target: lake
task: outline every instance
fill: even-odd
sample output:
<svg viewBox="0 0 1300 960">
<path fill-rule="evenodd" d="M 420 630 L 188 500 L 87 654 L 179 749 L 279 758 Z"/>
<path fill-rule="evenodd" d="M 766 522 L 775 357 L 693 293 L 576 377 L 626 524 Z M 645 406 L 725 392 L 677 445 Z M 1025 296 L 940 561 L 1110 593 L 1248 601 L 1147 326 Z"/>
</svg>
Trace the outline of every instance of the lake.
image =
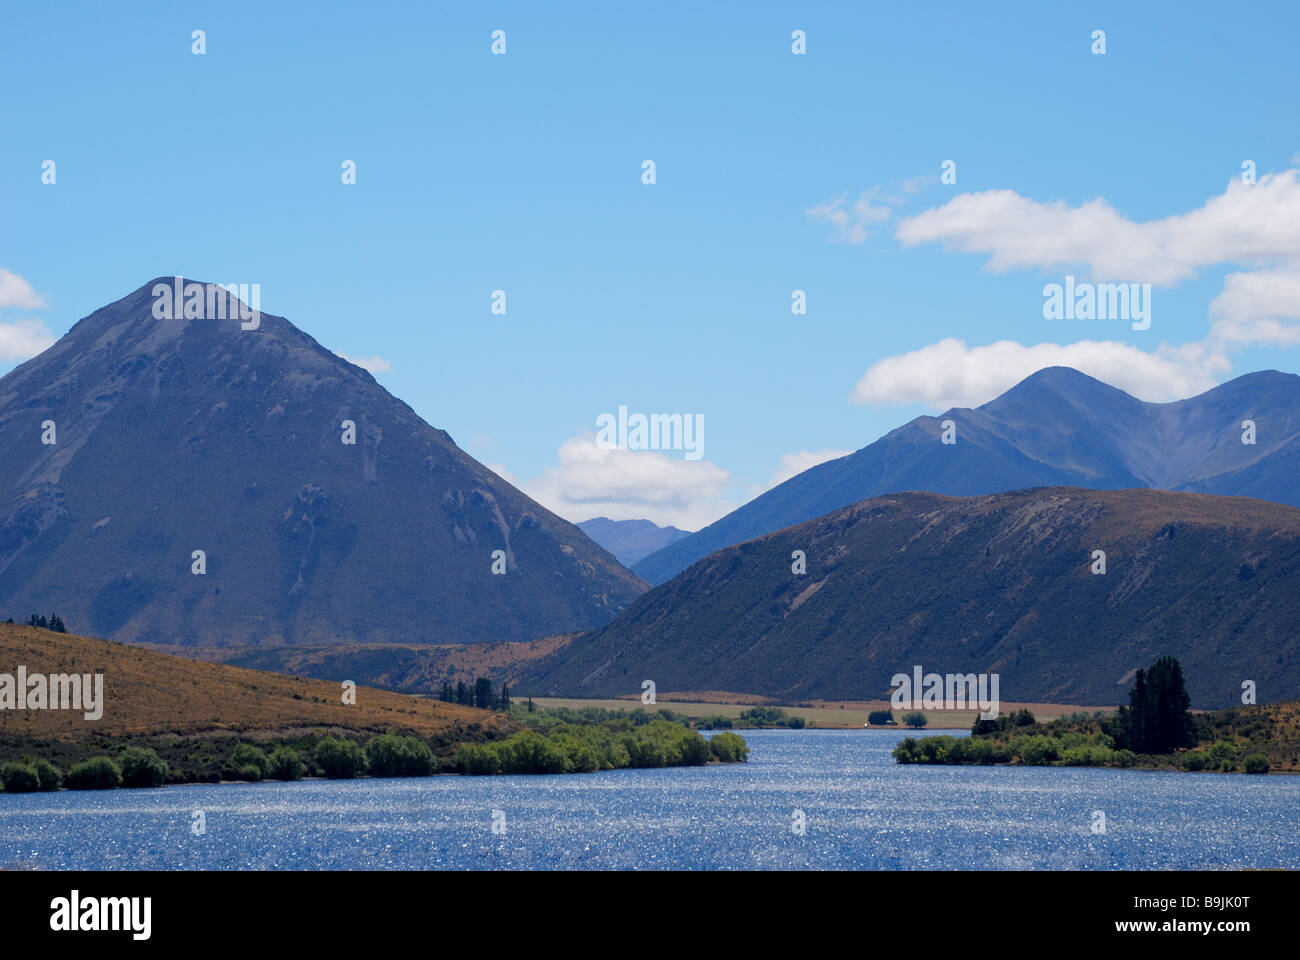
<svg viewBox="0 0 1300 960">
<path fill-rule="evenodd" d="M 1061 768 L 899 766 L 889 756 L 902 731 L 744 731 L 752 751 L 748 764 L 558 776 L 458 777 L 166 787 L 161 789 L 0 795 L 0 867 L 59 869 L 666 869 L 1086 869 L 1300 867 L 1300 778 Z M 194 811 L 203 811 L 205 833 L 194 835 Z M 1095 810 L 1105 816 L 1105 833 L 1094 833 Z M 804 835 L 795 833 L 796 809 L 804 812 Z"/>
</svg>

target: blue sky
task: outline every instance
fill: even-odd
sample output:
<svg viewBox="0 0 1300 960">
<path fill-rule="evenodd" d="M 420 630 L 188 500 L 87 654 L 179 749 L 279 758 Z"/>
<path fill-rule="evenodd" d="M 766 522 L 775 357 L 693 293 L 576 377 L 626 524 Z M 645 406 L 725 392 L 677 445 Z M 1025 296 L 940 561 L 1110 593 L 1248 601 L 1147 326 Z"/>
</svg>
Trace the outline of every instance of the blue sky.
<svg viewBox="0 0 1300 960">
<path fill-rule="evenodd" d="M 1247 16 L 1210 4 L 708 4 L 291 5 L 228 3 L 9 5 L 1 29 L 0 374 L 87 314 L 160 274 L 260 285 L 262 310 L 287 317 L 333 351 L 372 363 L 379 381 L 467 450 L 570 519 L 643 516 L 693 529 L 747 500 L 796 466 L 864 445 L 916 415 L 987 401 L 1037 366 L 1069 361 L 1148 400 L 1174 399 L 1257 368 L 1296 370 L 1300 356 L 1300 94 L 1294 50 L 1300 16 L 1294 3 L 1253 4 Z M 1065 278 L 1152 284 L 1152 327 L 1137 332 L 1123 319 L 1044 320 L 1043 286 Z M 704 460 L 687 462 L 680 451 L 601 451 L 591 439 L 598 415 L 629 411 L 698 414 L 705 420 Z M 807 291 L 807 315 L 790 313 L 794 289 Z M 342 161 L 356 161 L 357 184 L 341 184 Z M 495 289 L 506 291 L 507 315 L 489 311 Z M 793 30 L 806 31 L 806 55 L 791 53 Z M 490 53 L 495 29 L 506 31 L 506 55 Z M 191 53 L 194 29 L 206 31 L 206 54 Z M 1093 30 L 1105 30 L 1106 54 L 1091 53 Z M 956 163 L 956 183 L 939 182 L 944 160 Z M 56 183 L 42 184 L 43 161 L 56 161 Z M 641 183 L 645 159 L 656 162 L 656 183 Z M 1256 183 L 1241 182 L 1245 160 L 1255 163 Z"/>
</svg>

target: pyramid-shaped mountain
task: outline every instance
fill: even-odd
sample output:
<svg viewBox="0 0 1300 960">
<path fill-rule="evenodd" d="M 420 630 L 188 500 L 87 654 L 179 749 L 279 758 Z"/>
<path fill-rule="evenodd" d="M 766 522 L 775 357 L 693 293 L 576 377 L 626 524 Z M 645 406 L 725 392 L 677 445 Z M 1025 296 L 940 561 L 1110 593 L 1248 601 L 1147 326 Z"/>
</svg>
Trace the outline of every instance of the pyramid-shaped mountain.
<svg viewBox="0 0 1300 960">
<path fill-rule="evenodd" d="M 646 587 L 574 526 L 543 508 L 459 449 L 446 432 L 431 427 L 363 370 L 335 355 L 283 318 L 262 313 L 256 325 L 239 314 L 241 303 L 220 287 L 203 284 L 199 318 L 183 319 L 183 304 L 158 306 L 173 278 L 160 278 L 81 320 L 51 348 L 0 379 L 0 617 L 57 611 L 74 631 L 132 642 L 205 646 L 382 642 L 443 643 L 528 639 L 604 625 Z"/>
<path fill-rule="evenodd" d="M 1001 396 L 975 409 L 954 408 L 937 417 L 921 416 L 854 453 L 814 467 L 790 479 L 701 530 L 648 556 L 632 569 L 652 583 L 661 583 L 713 552 L 819 516 L 871 497 L 911 490 L 962 496 L 980 495 L 1041 486 L 1074 486 L 1105 490 L 1137 487 L 1251 497 L 1300 507 L 1300 377 L 1271 370 L 1244 375 L 1193 398 L 1167 403 L 1147 403 L 1071 368 L 1055 367 L 1038 371 Z M 955 424 L 955 443 L 942 443 L 944 420 Z M 1253 435 L 1241 425 L 1252 420 Z"/>
</svg>

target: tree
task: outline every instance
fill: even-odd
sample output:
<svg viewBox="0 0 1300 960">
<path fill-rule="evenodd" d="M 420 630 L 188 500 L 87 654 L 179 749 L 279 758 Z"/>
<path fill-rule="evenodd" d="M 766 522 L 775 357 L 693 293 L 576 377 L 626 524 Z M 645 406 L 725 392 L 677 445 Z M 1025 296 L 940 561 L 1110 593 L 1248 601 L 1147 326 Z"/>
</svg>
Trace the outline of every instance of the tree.
<svg viewBox="0 0 1300 960">
<path fill-rule="evenodd" d="M 1270 765 L 1266 757 L 1262 754 L 1253 754 L 1246 757 L 1244 763 L 1244 769 L 1247 774 L 1265 774 L 1269 772 Z"/>
<path fill-rule="evenodd" d="M 122 784 L 127 787 L 160 787 L 166 779 L 167 768 L 164 762 L 153 749 L 133 746 L 126 749 L 122 754 L 120 767 Z"/>
<path fill-rule="evenodd" d="M 928 720 L 924 713 L 917 711 L 906 713 L 902 718 L 905 725 L 912 728 L 920 728 L 927 726 Z"/>
<path fill-rule="evenodd" d="M 868 722 L 872 725 L 888 725 L 894 723 L 891 710 L 876 710 L 869 713 Z"/>
<path fill-rule="evenodd" d="M 254 744 L 240 743 L 235 748 L 232 755 L 232 763 L 239 775 L 239 779 L 251 781 L 259 781 L 265 779 L 271 772 L 272 767 L 271 762 L 264 752 Z"/>
<path fill-rule="evenodd" d="M 463 681 L 458 681 L 456 689 L 456 703 L 464 705 L 472 705 L 472 701 L 469 689 Z"/>
<path fill-rule="evenodd" d="M 33 761 L 32 766 L 39 778 L 41 791 L 57 791 L 63 782 L 63 775 L 57 766 L 43 758 Z"/>
<path fill-rule="evenodd" d="M 0 779 L 3 783 L 5 791 L 9 793 L 15 793 L 34 792 L 40 789 L 40 779 L 36 770 L 31 765 L 15 762 L 9 762 L 0 767 Z"/>
<path fill-rule="evenodd" d="M 532 700 L 531 696 L 529 696 L 527 702 L 527 712 L 532 713 L 535 711 L 535 706 Z"/>
<path fill-rule="evenodd" d="M 120 786 L 122 782 L 122 775 L 117 765 L 107 756 L 97 756 L 73 765 L 69 771 L 65 780 L 65 786 L 72 790 L 95 789 L 112 789 Z"/>
<path fill-rule="evenodd" d="M 305 773 L 305 764 L 297 751 L 290 747 L 281 744 L 275 748 L 269 758 L 270 770 L 270 775 L 276 779 L 284 781 L 299 780 Z"/>
<path fill-rule="evenodd" d="M 500 710 L 504 712 L 509 712 L 511 705 L 511 701 L 507 684 L 503 681 L 499 703 Z"/>
<path fill-rule="evenodd" d="M 1121 708 L 1119 745 L 1139 753 L 1166 754 L 1194 743 L 1194 723 L 1189 709 L 1190 701 L 1178 661 L 1172 657 L 1160 657 L 1148 672 L 1137 669 L 1128 708 Z"/>
<path fill-rule="evenodd" d="M 377 777 L 429 776 L 435 772 L 436 762 L 428 745 L 415 737 L 405 737 L 390 733 L 375 737 L 368 742 L 365 749 L 371 775 Z"/>
<path fill-rule="evenodd" d="M 710 753 L 722 763 L 743 762 L 747 760 L 748 754 L 748 748 L 745 740 L 740 736 L 731 732 L 723 732 L 714 735 L 709 741 Z"/>
<path fill-rule="evenodd" d="M 316 761 L 323 771 L 326 777 L 340 779 L 348 779 L 360 776 L 366 772 L 368 765 L 366 754 L 358 744 L 350 740 L 326 737 L 316 746 Z"/>
<path fill-rule="evenodd" d="M 491 681 L 487 678 L 476 678 L 474 690 L 474 706 L 484 709 L 492 709 L 494 700 Z"/>
</svg>

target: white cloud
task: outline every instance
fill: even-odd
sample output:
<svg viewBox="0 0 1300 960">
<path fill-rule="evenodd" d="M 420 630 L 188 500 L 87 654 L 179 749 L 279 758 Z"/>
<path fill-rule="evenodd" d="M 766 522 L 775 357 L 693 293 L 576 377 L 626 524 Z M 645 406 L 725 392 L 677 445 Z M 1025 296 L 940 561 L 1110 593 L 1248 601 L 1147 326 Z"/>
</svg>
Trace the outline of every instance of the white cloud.
<svg viewBox="0 0 1300 960">
<path fill-rule="evenodd" d="M 24 361 L 40 353 L 55 343 L 56 339 L 43 324 L 35 320 L 21 320 L 9 323 L 0 323 L 0 362 L 19 362 Z"/>
<path fill-rule="evenodd" d="M 731 478 L 727 471 L 705 460 L 690 461 L 656 451 L 633 451 L 605 448 L 598 444 L 594 432 L 586 431 L 566 441 L 558 450 L 559 465 L 526 482 L 515 484 L 530 496 L 559 515 L 575 523 L 600 515 L 616 520 L 644 518 L 661 525 L 673 525 L 690 531 L 707 525 L 736 506 L 724 495 Z M 510 479 L 500 468 L 492 467 L 498 474 Z"/>
<path fill-rule="evenodd" d="M 989 254 L 988 266 L 993 272 L 1085 264 L 1097 280 L 1143 282 L 1167 287 L 1192 277 L 1199 268 L 1225 263 L 1263 266 L 1300 259 L 1300 172 L 1294 169 L 1261 177 L 1254 185 L 1232 179 L 1224 193 L 1187 213 L 1141 223 L 1130 220 L 1101 198 L 1073 207 L 1063 201 L 1039 203 L 1006 189 L 960 195 L 942 206 L 900 221 L 895 234 L 907 246 L 938 242 L 955 251 Z"/>
<path fill-rule="evenodd" d="M 872 365 L 854 387 L 851 397 L 855 403 L 864 405 L 921 404 L 938 411 L 955 406 L 976 406 L 991 400 L 1036 371 L 1051 366 L 1069 366 L 1144 400 L 1161 402 L 1193 396 L 1216 385 L 1217 375 L 1227 371 L 1231 364 L 1223 352 L 1212 345 L 1190 344 L 1176 347 L 1163 344 L 1151 353 L 1117 341 L 1081 341 L 1065 345 L 1049 343 L 1026 345 L 1007 340 L 970 348 L 963 340 L 948 338 L 920 349 L 884 359 Z"/>
<path fill-rule="evenodd" d="M 47 304 L 35 291 L 29 282 L 22 277 L 4 268 L 0 268 L 0 308 L 10 307 L 24 309 L 43 309 Z"/>
<path fill-rule="evenodd" d="M 770 489 L 806 470 L 819 464 L 830 460 L 839 458 L 853 452 L 852 450 L 826 449 L 819 451 L 800 451 L 796 453 L 783 454 L 780 459 L 781 465 L 777 472 L 771 477 L 765 489 Z"/>
<path fill-rule="evenodd" d="M 834 228 L 833 235 L 836 240 L 856 245 L 863 243 L 877 227 L 892 218 L 908 197 L 914 195 L 936 180 L 934 176 L 919 176 L 888 186 L 878 185 L 862 193 L 852 204 L 848 203 L 849 192 L 804 211 L 808 217 L 828 223 Z"/>
<path fill-rule="evenodd" d="M 388 361 L 380 356 L 355 358 L 342 352 L 337 355 L 349 362 L 373 374 L 382 373 L 391 371 L 392 367 Z"/>
<path fill-rule="evenodd" d="M 523 484 L 508 468 L 501 464 L 497 463 L 486 463 L 487 468 L 518 489 L 523 489 Z"/>
<path fill-rule="evenodd" d="M 11 363 L 24 361 L 40 353 L 52 345 L 57 340 L 41 321 L 28 318 L 0 322 L 0 363 Z M 26 279 L 4 268 L 0 268 L 0 309 L 42 309 L 47 305 Z"/>
<path fill-rule="evenodd" d="M 1223 290 L 1210 305 L 1210 313 L 1217 318 L 1211 330 L 1211 337 L 1231 344 L 1258 343 L 1286 346 L 1300 344 L 1300 323 L 1288 323 L 1287 320 L 1300 320 L 1300 268 L 1229 274 L 1226 278 Z"/>
</svg>

